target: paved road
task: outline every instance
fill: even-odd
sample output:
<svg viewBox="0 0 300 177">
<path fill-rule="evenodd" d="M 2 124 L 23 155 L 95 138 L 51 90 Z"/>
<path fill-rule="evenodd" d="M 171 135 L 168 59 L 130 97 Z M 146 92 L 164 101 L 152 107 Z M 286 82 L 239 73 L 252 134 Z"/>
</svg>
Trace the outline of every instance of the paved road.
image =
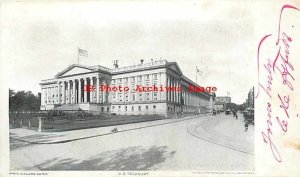
<svg viewBox="0 0 300 177">
<path fill-rule="evenodd" d="M 22 144 L 11 149 L 11 170 L 227 170 L 233 170 L 244 171 L 254 170 L 254 127 L 250 126 L 248 131 L 244 133 L 244 125 L 242 119 L 236 120 L 230 115 L 220 115 L 216 116 L 207 116 L 166 124 L 101 136 L 63 143 L 53 144 L 32 144 L 16 141 L 12 141 L 15 145 Z"/>
</svg>

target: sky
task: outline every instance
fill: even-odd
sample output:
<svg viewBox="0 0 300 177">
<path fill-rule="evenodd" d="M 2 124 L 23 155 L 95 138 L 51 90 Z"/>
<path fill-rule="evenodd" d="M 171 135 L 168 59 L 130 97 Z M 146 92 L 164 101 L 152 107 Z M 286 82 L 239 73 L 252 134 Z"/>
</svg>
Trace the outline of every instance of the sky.
<svg viewBox="0 0 300 177">
<path fill-rule="evenodd" d="M 253 71 L 255 66 L 256 44 L 254 40 L 253 20 L 247 2 L 223 2 L 207 1 L 153 2 L 146 1 L 102 2 L 36 3 L 2 3 L 0 20 L 1 26 L 1 58 L 5 60 L 4 82 L 12 89 L 16 91 L 24 90 L 31 91 L 36 94 L 41 90 L 39 82 L 44 79 L 52 78 L 59 72 L 71 65 L 77 63 L 77 46 L 88 51 L 88 58 L 81 57 L 80 64 L 89 66 L 101 65 L 112 69 L 113 60 L 118 60 L 120 67 L 139 63 L 141 58 L 148 62 L 153 60 L 165 59 L 171 62 L 177 62 L 184 75 L 195 82 L 197 65 L 203 74 L 198 77 L 198 84 L 202 86 L 217 86 L 217 96 L 226 96 L 228 92 L 232 98 L 232 102 L 240 104 L 246 100 L 248 92 L 254 85 L 254 76 Z"/>
</svg>

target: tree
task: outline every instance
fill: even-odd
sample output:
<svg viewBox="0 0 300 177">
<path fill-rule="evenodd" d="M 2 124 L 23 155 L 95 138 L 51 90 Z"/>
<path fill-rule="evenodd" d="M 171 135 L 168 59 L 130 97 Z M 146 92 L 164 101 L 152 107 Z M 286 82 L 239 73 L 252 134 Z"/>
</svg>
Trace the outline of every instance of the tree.
<svg viewBox="0 0 300 177">
<path fill-rule="evenodd" d="M 39 96 L 35 96 L 31 91 L 24 92 L 26 91 L 19 91 L 15 93 L 14 90 L 9 89 L 9 110 L 12 111 L 19 111 L 17 112 L 24 111 L 38 111 L 40 108 L 40 98 Z"/>
</svg>

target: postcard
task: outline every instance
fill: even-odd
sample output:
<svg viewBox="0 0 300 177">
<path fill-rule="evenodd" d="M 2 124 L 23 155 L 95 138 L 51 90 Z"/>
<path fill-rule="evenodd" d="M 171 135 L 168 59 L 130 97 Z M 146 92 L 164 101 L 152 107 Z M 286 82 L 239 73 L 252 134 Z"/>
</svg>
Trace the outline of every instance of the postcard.
<svg viewBox="0 0 300 177">
<path fill-rule="evenodd" d="M 0 176 L 184 176 L 300 176 L 300 150 L 300 84 L 299 80 L 300 50 L 300 1 L 200 1 L 32 1 L 0 2 L 0 34 L 1 90 Z"/>
</svg>

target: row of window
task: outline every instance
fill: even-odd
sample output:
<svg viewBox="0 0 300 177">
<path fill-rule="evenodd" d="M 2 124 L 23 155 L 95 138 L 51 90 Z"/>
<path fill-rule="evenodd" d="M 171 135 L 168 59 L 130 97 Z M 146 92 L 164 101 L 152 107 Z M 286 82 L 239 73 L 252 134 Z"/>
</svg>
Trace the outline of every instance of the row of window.
<svg viewBox="0 0 300 177">
<path fill-rule="evenodd" d="M 131 109 L 130 108 L 130 106 L 124 106 L 124 109 L 122 110 L 122 106 L 112 106 L 112 108 L 113 112 L 116 108 L 117 110 L 118 111 L 129 111 L 129 108 L 131 111 L 135 111 L 135 107 L 133 106 L 131 106 Z M 148 111 L 150 107 L 147 105 L 143 106 L 142 108 L 142 106 L 138 106 L 138 109 L 136 110 L 140 111 L 144 110 Z M 154 105 L 152 106 L 153 110 L 156 110 L 156 105 Z"/>
<path fill-rule="evenodd" d="M 116 84 L 117 81 L 117 83 L 121 83 L 125 82 L 123 83 L 128 83 L 129 78 L 130 80 L 130 82 L 135 83 L 135 77 L 137 77 L 137 81 L 140 82 L 138 81 L 142 81 L 142 75 L 138 76 L 135 76 L 123 78 L 118 79 L 114 79 L 112 80 L 112 84 Z M 158 74 L 156 73 L 154 74 L 153 75 L 153 80 L 157 80 L 158 78 Z M 150 78 L 150 74 L 146 74 L 148 75 L 143 75 L 145 76 L 145 80 L 149 80 Z"/>
<path fill-rule="evenodd" d="M 118 93 L 118 99 L 117 97 L 117 93 L 112 93 L 113 97 L 113 102 L 123 102 L 123 93 Z M 136 95 L 135 93 L 131 93 L 131 100 L 129 101 L 143 101 L 143 93 L 141 93 L 137 95 L 138 99 L 136 99 Z M 124 98 L 125 102 L 128 102 L 129 100 L 129 95 L 128 93 L 124 93 Z M 150 101 L 150 93 L 144 93 L 145 95 L 145 101 Z M 158 100 L 158 93 L 156 92 L 153 93 L 153 99 L 151 100 Z"/>
</svg>

